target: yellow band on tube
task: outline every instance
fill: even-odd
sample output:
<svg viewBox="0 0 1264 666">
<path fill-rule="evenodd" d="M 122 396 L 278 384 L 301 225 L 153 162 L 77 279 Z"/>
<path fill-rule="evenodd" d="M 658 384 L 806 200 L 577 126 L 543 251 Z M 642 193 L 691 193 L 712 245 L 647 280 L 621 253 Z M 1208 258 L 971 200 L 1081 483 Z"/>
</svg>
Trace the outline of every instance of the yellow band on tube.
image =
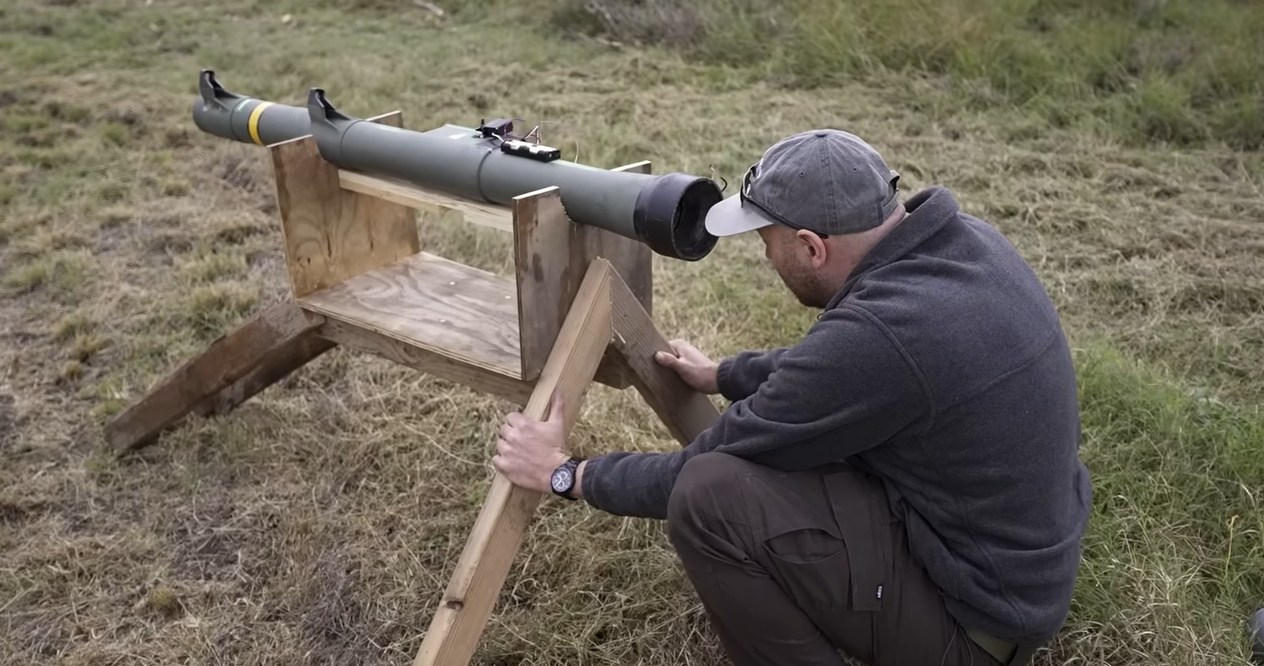
<svg viewBox="0 0 1264 666">
<path fill-rule="evenodd" d="M 248 131 L 251 138 L 258 145 L 264 145 L 258 131 L 258 123 L 263 111 L 268 107 L 272 105 L 272 102 L 263 101 L 252 110 L 248 120 Z"/>
</svg>

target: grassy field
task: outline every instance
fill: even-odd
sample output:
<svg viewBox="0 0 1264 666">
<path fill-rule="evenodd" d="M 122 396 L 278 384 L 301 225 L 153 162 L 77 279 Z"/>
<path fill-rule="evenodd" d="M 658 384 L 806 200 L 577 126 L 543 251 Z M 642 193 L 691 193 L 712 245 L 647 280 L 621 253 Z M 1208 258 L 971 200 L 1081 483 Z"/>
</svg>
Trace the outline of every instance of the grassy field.
<svg viewBox="0 0 1264 666">
<path fill-rule="evenodd" d="M 1257 73 L 1264 64 L 1264 7 L 1231 0 L 901 0 L 872 1 L 796 0 L 769 3 L 756 0 L 700 0 L 686 4 L 664 0 L 569 0 L 551 12 L 555 24 L 609 40 L 666 45 L 702 61 L 759 67 L 771 78 L 796 87 L 825 86 L 862 79 L 898 86 L 907 75 L 927 77 L 948 93 L 947 113 L 973 108 L 1011 107 L 1043 123 L 1100 132 L 1138 146 L 1158 139 L 1180 145 L 1218 144 L 1259 149 L 1264 141 L 1264 92 Z"/>
<path fill-rule="evenodd" d="M 769 142 L 808 126 L 843 126 L 865 136 L 885 154 L 910 191 L 932 183 L 953 187 L 967 210 L 999 226 L 1036 268 L 1060 308 L 1075 349 L 1083 395 L 1085 460 L 1094 475 L 1096 505 L 1071 619 L 1038 664 L 1246 664 L 1243 619 L 1264 601 L 1264 413 L 1264 159 L 1260 152 L 1260 7 L 1249 3 L 1108 2 L 1110 22 L 1136 39 L 1182 35 L 1195 69 L 1137 75 L 1167 106 L 1139 105 L 1124 92 L 1080 88 L 1080 64 L 1102 37 L 1091 3 L 983 3 L 943 3 L 964 26 L 987 25 L 930 62 L 871 39 L 904 24 L 872 2 L 852 2 L 870 39 L 819 41 L 817 51 L 771 51 L 754 63 L 756 6 L 701 4 L 695 20 L 713 30 L 634 43 L 646 17 L 615 3 L 517 3 L 441 3 L 444 15 L 404 1 L 225 3 L 13 0 L 0 5 L 0 521 L 0 664 L 407 664 L 417 647 L 490 480 L 489 454 L 500 419 L 513 406 L 367 356 L 334 350 L 224 418 L 193 421 L 136 455 L 118 461 L 103 448 L 100 425 L 168 371 L 287 290 L 271 176 L 261 149 L 200 134 L 190 119 L 198 69 L 212 66 L 229 89 L 293 104 L 313 85 L 355 116 L 401 109 L 411 129 L 511 114 L 536 122 L 566 158 L 606 167 L 651 158 L 657 172 L 676 170 L 735 179 Z M 568 503 L 544 503 L 478 650 L 479 664 L 721 664 L 721 653 L 658 523 L 614 517 Z M 655 259 L 655 318 L 662 332 L 690 339 L 714 355 L 793 341 L 814 318 L 784 291 L 754 238 L 723 242 L 703 263 Z M 597 387 L 589 395 L 573 443 L 584 452 L 675 446 L 634 394 Z M 421 219 L 430 250 L 502 273 L 511 268 L 507 238 Z M 1013 21 L 1035 15 L 1054 25 L 1025 48 L 1071 60 L 1004 57 L 1024 42 Z M 1179 116 L 1192 135 L 1147 131 L 1128 110 Z M 1020 76 L 1062 85 L 1034 95 L 995 82 Z M 1198 71 L 1224 72 L 1225 87 L 1194 97 Z M 802 0 L 788 28 L 801 31 L 820 4 Z M 856 75 L 844 54 L 878 66 Z M 828 13 L 817 36 L 841 30 Z"/>
</svg>

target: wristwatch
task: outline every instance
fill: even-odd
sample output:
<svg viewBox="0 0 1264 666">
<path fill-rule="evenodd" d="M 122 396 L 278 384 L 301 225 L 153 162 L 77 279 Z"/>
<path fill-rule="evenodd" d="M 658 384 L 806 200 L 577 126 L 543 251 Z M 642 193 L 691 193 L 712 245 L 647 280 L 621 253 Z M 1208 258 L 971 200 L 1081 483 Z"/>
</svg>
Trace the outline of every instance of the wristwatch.
<svg viewBox="0 0 1264 666">
<path fill-rule="evenodd" d="M 550 485 L 553 493 L 569 500 L 573 500 L 577 499 L 569 494 L 574 487 L 576 479 L 576 469 L 583 460 L 575 457 L 571 457 L 554 470 L 550 479 Z"/>
</svg>

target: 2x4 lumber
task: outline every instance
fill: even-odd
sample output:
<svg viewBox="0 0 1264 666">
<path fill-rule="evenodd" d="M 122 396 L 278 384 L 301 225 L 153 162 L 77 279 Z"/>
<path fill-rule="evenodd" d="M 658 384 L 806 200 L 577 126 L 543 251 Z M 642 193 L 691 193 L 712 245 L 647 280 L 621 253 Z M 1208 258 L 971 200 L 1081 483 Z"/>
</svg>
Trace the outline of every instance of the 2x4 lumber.
<svg viewBox="0 0 1264 666">
<path fill-rule="evenodd" d="M 315 331 L 310 331 L 279 345 L 263 357 L 258 365 L 243 377 L 220 391 L 209 396 L 194 406 L 190 413 L 200 416 L 216 416 L 225 414 L 269 386 L 284 378 L 292 372 L 336 346 L 336 343 L 322 337 Z"/>
<path fill-rule="evenodd" d="M 507 207 L 481 203 L 456 197 L 399 180 L 384 178 L 347 170 L 339 170 L 339 183 L 343 189 L 380 198 L 415 209 L 436 213 L 446 210 L 454 210 L 461 213 L 466 222 L 507 232 L 512 230 L 511 212 Z"/>
<path fill-rule="evenodd" d="M 527 525 L 541 498 L 541 494 L 514 485 L 497 473 L 481 510 L 414 662 L 415 666 L 450 666 L 468 664 L 525 533 Z M 565 401 L 564 432 L 570 432 L 578 415 L 584 395 L 611 340 L 612 324 L 610 283 L 617 278 L 608 262 L 597 260 L 591 263 L 523 413 L 531 418 L 542 419 L 546 416 L 555 390 Z"/>
<path fill-rule="evenodd" d="M 651 318 L 627 285 L 616 279 L 611 285 L 613 309 L 613 355 L 621 361 L 639 393 L 667 428 L 671 435 L 683 445 L 688 445 L 720 416 L 718 410 L 708 397 L 684 383 L 676 372 L 657 363 L 653 357 L 657 351 L 671 352 L 670 345 L 658 332 Z"/>
<path fill-rule="evenodd" d="M 123 451 L 149 443 L 163 431 L 192 412 L 221 412 L 251 396 L 329 348 L 311 339 L 313 332 L 321 323 L 321 319 L 308 314 L 295 304 L 287 301 L 273 305 L 260 312 L 229 333 L 218 338 L 201 354 L 183 364 L 149 391 L 145 397 L 111 419 L 105 427 L 105 440 L 116 450 Z"/>
<path fill-rule="evenodd" d="M 532 384 L 495 372 L 457 361 L 443 354 L 433 352 L 361 326 L 327 318 L 318 332 L 321 337 L 353 350 L 372 354 L 442 379 L 466 386 L 475 390 L 502 398 L 519 405 L 525 405 L 533 388 Z"/>
<path fill-rule="evenodd" d="M 516 379 L 520 378 L 519 365 L 517 312 L 513 286 L 506 278 L 425 252 L 421 252 L 384 267 L 367 271 L 326 289 L 311 293 L 298 300 L 303 307 L 335 320 L 346 322 L 481 369 Z"/>
<path fill-rule="evenodd" d="M 268 146 L 274 169 L 277 199 L 282 223 L 288 270 L 294 296 L 299 297 L 327 288 L 356 275 L 417 253 L 420 249 L 415 212 L 412 208 L 376 197 L 345 190 L 340 187 L 339 169 L 322 158 L 314 139 L 309 135 Z M 379 118 L 378 122 L 400 126 L 400 114 L 392 113 Z"/>
</svg>

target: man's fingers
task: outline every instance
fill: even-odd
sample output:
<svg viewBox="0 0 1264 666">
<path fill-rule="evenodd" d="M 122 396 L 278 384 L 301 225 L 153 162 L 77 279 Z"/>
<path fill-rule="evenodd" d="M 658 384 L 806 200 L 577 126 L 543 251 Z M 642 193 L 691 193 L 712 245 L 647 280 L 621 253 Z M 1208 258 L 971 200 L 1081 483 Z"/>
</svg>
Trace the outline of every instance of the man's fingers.
<svg viewBox="0 0 1264 666">
<path fill-rule="evenodd" d="M 672 361 L 674 366 L 678 367 L 684 365 L 696 365 L 706 361 L 706 356 L 702 352 L 690 343 L 681 339 L 674 339 L 668 342 L 676 357 Z"/>
<path fill-rule="evenodd" d="M 662 365 L 670 368 L 675 367 L 679 360 L 678 357 L 670 353 L 663 351 L 659 351 L 655 353 L 655 360 Z"/>
</svg>

